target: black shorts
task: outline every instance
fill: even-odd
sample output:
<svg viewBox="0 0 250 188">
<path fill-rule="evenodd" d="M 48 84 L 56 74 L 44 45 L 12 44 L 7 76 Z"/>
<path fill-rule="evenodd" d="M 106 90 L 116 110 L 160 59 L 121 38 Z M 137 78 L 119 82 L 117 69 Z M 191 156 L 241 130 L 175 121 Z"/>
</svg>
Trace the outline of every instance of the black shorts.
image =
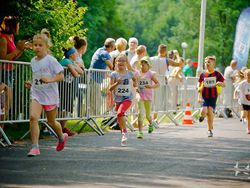
<svg viewBox="0 0 250 188">
<path fill-rule="evenodd" d="M 243 110 L 247 110 L 246 111 L 250 110 L 250 105 L 248 105 L 242 104 Z"/>
</svg>

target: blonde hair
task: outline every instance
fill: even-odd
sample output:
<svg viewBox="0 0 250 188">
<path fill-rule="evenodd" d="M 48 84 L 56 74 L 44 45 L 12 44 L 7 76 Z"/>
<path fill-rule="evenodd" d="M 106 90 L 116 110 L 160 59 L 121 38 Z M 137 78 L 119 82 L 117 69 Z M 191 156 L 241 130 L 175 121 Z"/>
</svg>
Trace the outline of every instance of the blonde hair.
<svg viewBox="0 0 250 188">
<path fill-rule="evenodd" d="M 137 55 L 141 55 L 141 54 L 146 52 L 146 50 L 147 50 L 145 45 L 139 45 L 136 49 L 136 53 Z"/>
<path fill-rule="evenodd" d="M 124 51 L 126 48 L 127 44 L 127 40 L 123 38 L 118 38 L 115 43 L 116 49 L 119 51 Z"/>
<path fill-rule="evenodd" d="M 49 30 L 48 30 L 45 28 L 44 27 L 41 31 L 41 35 L 42 34 L 48 35 L 46 36 L 51 39 L 51 36 Z"/>
<path fill-rule="evenodd" d="M 126 63 L 128 60 L 128 59 L 126 55 L 126 54 L 121 53 L 116 57 L 115 62 L 118 62 L 119 59 L 124 59 L 122 58 L 126 59 Z"/>
<path fill-rule="evenodd" d="M 38 34 L 33 37 L 33 42 L 35 40 L 42 39 L 40 40 L 45 41 L 43 42 L 49 46 L 47 47 L 51 47 L 52 46 L 52 42 L 51 42 L 50 38 L 47 38 L 49 37 L 45 34 L 40 34 L 42 33 Z"/>
</svg>

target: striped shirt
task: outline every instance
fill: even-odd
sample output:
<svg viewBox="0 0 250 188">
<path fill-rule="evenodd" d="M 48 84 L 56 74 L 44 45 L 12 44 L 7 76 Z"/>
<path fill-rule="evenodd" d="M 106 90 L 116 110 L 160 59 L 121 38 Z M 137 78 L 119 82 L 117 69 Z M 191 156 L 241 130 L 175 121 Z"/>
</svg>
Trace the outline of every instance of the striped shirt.
<svg viewBox="0 0 250 188">
<path fill-rule="evenodd" d="M 216 83 L 219 82 L 224 82 L 224 78 L 220 72 L 216 71 L 210 73 L 206 71 L 202 72 L 199 79 L 199 83 L 200 85 L 203 84 L 202 91 L 202 97 L 207 99 L 212 98 L 217 98 L 218 95 L 216 87 Z"/>
</svg>

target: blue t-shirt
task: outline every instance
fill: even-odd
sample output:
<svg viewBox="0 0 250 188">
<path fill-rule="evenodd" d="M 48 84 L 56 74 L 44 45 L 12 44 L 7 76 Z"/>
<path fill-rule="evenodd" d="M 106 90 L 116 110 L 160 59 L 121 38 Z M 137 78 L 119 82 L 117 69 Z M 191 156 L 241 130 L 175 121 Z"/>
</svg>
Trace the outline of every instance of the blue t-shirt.
<svg viewBox="0 0 250 188">
<path fill-rule="evenodd" d="M 105 70 L 107 66 L 108 65 L 104 62 L 111 59 L 111 57 L 105 47 L 102 47 L 97 50 L 92 57 L 91 63 L 90 65 L 90 69 L 100 69 Z M 89 77 L 97 83 L 101 83 L 105 76 L 105 73 L 103 72 L 91 72 Z"/>
<path fill-rule="evenodd" d="M 134 76 L 134 74 L 130 71 L 128 71 L 124 74 L 119 74 L 119 73 L 115 71 L 113 72 L 112 72 L 110 76 L 111 80 L 116 80 L 122 78 L 122 83 L 116 86 L 115 90 L 113 91 L 114 101 L 117 103 L 121 103 L 123 101 L 128 100 L 132 100 L 133 96 L 131 90 L 131 85 L 132 87 L 131 80 Z"/>
<path fill-rule="evenodd" d="M 100 48 L 96 51 L 92 57 L 91 64 L 90 63 L 90 68 L 95 69 L 106 69 L 107 65 L 106 65 L 105 61 L 110 60 L 111 60 L 111 57 L 105 47 L 101 47 L 103 48 Z"/>
</svg>

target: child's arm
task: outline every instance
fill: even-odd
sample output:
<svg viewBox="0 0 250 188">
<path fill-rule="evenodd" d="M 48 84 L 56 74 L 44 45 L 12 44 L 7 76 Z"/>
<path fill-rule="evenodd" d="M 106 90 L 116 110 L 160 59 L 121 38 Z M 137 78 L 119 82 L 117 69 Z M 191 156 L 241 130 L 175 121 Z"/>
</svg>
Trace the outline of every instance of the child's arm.
<svg viewBox="0 0 250 188">
<path fill-rule="evenodd" d="M 154 83 L 153 85 L 145 85 L 145 88 L 149 88 L 150 90 L 150 88 L 154 89 L 159 87 L 160 86 L 159 82 L 155 76 L 154 74 L 151 79 Z"/>
<path fill-rule="evenodd" d="M 122 79 L 118 79 L 118 80 L 111 79 L 110 82 L 109 91 L 113 91 L 117 86 L 118 85 L 121 83 Z"/>
<path fill-rule="evenodd" d="M 217 83 L 216 81 L 216 85 L 223 87 L 225 87 L 225 82 L 224 81 L 222 82 L 218 81 Z"/>
<path fill-rule="evenodd" d="M 42 82 L 47 83 L 58 82 L 63 80 L 64 78 L 63 72 L 59 72 L 61 73 L 55 74 L 57 75 L 51 78 L 49 77 L 42 77 L 41 80 Z"/>
</svg>

